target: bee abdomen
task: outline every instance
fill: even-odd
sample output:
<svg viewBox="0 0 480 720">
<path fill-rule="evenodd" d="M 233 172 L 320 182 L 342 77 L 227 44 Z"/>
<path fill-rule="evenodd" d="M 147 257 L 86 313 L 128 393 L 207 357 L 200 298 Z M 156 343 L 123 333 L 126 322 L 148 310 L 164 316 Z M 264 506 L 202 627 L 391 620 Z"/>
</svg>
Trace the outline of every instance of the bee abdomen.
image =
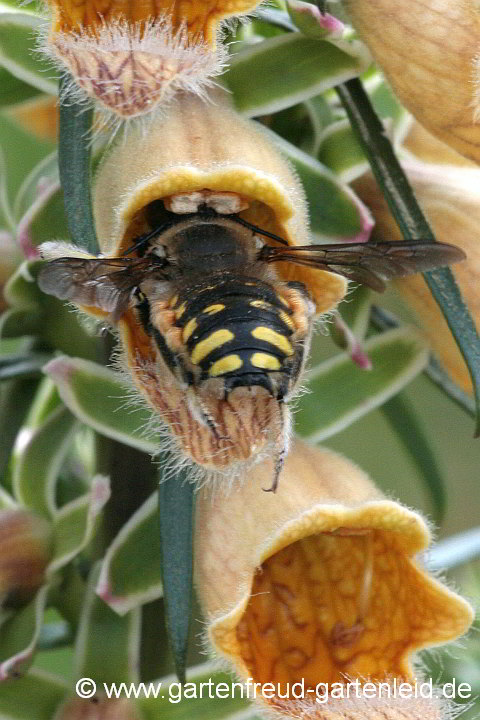
<svg viewBox="0 0 480 720">
<path fill-rule="evenodd" d="M 273 372 L 289 372 L 290 359 L 296 352 L 290 338 L 294 331 L 293 323 L 290 317 L 291 311 L 271 287 L 258 281 L 240 283 L 236 281 L 235 294 L 220 294 L 220 289 L 227 292 L 233 289 L 221 282 L 221 287 L 211 285 L 207 292 L 203 287 L 200 291 L 201 303 L 197 294 L 183 307 L 176 324 L 182 328 L 182 335 L 191 363 L 202 369 L 202 379 L 224 376 L 245 376 L 245 383 L 250 384 L 251 377 Z M 176 306 L 182 307 L 177 301 Z"/>
</svg>

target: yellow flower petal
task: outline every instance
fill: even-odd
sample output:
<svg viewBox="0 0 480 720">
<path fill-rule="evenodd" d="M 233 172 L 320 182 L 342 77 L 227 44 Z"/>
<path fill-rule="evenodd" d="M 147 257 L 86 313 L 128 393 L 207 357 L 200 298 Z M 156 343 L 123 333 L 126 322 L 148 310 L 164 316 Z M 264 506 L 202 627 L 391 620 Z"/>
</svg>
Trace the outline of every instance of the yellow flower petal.
<svg viewBox="0 0 480 720">
<path fill-rule="evenodd" d="M 345 683 L 345 677 L 367 681 L 413 680 L 411 657 L 415 650 L 454 639 L 467 630 L 474 617 L 470 605 L 424 571 L 414 557 L 431 543 L 428 527 L 421 516 L 396 502 L 385 499 L 358 467 L 329 450 L 310 447 L 297 440 L 290 451 L 276 496 L 261 493 L 271 473 L 271 462 L 266 462 L 252 470 L 242 487 L 230 494 L 202 490 L 197 501 L 196 578 L 198 594 L 207 619 L 208 638 L 216 651 L 231 663 L 241 677 L 264 683 L 279 683 L 284 692 L 287 683 L 304 682 L 306 688 L 314 688 L 319 683 Z M 288 699 L 281 703 L 288 711 Z"/>
<path fill-rule="evenodd" d="M 106 23 L 125 20 L 132 24 L 140 22 L 145 23 L 153 19 L 165 16 L 171 17 L 173 28 L 178 29 L 185 23 L 190 37 L 195 41 L 200 36 L 214 46 L 218 27 L 222 20 L 247 13 L 255 9 L 261 0 L 183 0 L 179 2 L 175 0 L 80 0 L 76 2 L 69 0 L 48 0 L 54 12 L 53 32 L 77 30 L 81 27 L 95 30 L 101 28 Z"/>
</svg>

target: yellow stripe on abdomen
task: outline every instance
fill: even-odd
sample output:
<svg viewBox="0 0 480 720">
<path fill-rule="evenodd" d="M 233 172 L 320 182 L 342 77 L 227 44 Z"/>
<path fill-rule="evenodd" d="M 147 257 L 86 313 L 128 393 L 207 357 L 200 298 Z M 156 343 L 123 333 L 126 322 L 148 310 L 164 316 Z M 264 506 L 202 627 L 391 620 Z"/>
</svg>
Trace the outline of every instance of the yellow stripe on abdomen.
<svg viewBox="0 0 480 720">
<path fill-rule="evenodd" d="M 198 364 L 213 351 L 235 338 L 234 333 L 226 329 L 221 329 L 214 332 L 195 346 L 191 354 L 190 358 L 193 364 Z"/>
<path fill-rule="evenodd" d="M 186 343 L 193 333 L 197 327 L 198 326 L 196 318 L 193 318 L 188 321 L 183 330 L 183 342 Z"/>
<path fill-rule="evenodd" d="M 289 356 L 294 353 L 293 347 L 287 338 L 274 330 L 264 326 L 259 326 L 250 332 L 253 337 L 273 345 L 286 355 Z"/>
<path fill-rule="evenodd" d="M 274 356 L 267 353 L 257 352 L 251 356 L 250 361 L 251 365 L 257 368 L 267 370 L 271 370 L 273 371 L 281 369 L 281 364 L 277 357 Z"/>
<path fill-rule="evenodd" d="M 239 355 L 235 354 L 231 354 L 224 357 L 220 359 L 213 363 L 208 372 L 210 377 L 216 377 L 227 373 L 232 372 L 243 366 L 243 362 Z"/>
</svg>

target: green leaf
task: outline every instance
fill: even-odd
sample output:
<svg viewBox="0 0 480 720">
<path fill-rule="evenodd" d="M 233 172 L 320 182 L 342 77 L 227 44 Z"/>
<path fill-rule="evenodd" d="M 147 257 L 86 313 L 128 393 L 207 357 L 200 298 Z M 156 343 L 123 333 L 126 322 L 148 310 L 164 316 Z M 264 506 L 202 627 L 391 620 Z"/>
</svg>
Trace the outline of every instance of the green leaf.
<svg viewBox="0 0 480 720">
<path fill-rule="evenodd" d="M 5 299 L 12 309 L 1 316 L 0 325 L 0 337 L 16 337 L 27 332 L 40 336 L 46 344 L 60 351 L 68 352 L 89 358 L 95 358 L 100 355 L 101 341 L 100 337 L 89 334 L 87 323 L 81 316 L 72 313 L 68 304 L 64 303 L 49 295 L 44 294 L 37 285 L 36 278 L 44 261 L 24 261 L 7 283 L 4 290 Z M 17 328 L 16 321 L 20 324 Z M 32 322 L 35 317 L 36 323 Z"/>
<path fill-rule="evenodd" d="M 52 412 L 56 410 L 61 403 L 56 387 L 52 381 L 45 376 L 40 383 L 36 392 L 33 396 L 27 417 L 23 426 L 30 431 L 36 430 L 45 422 Z"/>
<path fill-rule="evenodd" d="M 41 323 L 45 320 L 44 315 L 41 309 L 34 307 L 30 309 L 9 309 L 0 315 L 0 339 L 5 340 L 5 339 L 16 338 L 28 335 L 35 335 L 41 326 Z"/>
<path fill-rule="evenodd" d="M 4 68 L 0 67 L 0 108 L 5 108 L 6 106 L 13 105 L 29 100 L 34 97 L 38 96 L 40 91 L 16 77 Z"/>
<path fill-rule="evenodd" d="M 90 492 L 68 503 L 56 512 L 53 523 L 54 543 L 54 556 L 48 567 L 48 572 L 50 576 L 63 567 L 87 546 L 94 534 L 96 527 L 96 520 L 110 496 L 109 480 L 103 476 L 97 475 L 92 480 Z"/>
<path fill-rule="evenodd" d="M 434 510 L 434 520 L 437 525 L 441 524 L 445 515 L 447 504 L 445 481 L 434 451 L 433 451 L 424 428 L 411 404 L 405 394 L 400 393 L 382 405 L 381 410 L 415 464 L 423 480 L 425 486 L 430 496 Z"/>
<path fill-rule="evenodd" d="M 33 15 L 21 12 L 0 12 L 0 64 L 16 77 L 41 91 L 55 95 L 57 91 L 57 83 L 54 78 L 55 73 L 50 62 L 44 59 L 35 52 L 37 47 L 37 33 L 39 29 L 45 26 L 45 21 Z"/>
<path fill-rule="evenodd" d="M 438 542 L 428 551 L 428 555 L 426 561 L 428 568 L 433 572 L 444 571 L 466 563 L 480 557 L 480 527 L 476 527 L 468 530 L 448 537 Z"/>
<path fill-rule="evenodd" d="M 40 161 L 54 150 L 54 144 L 47 140 L 41 140 L 25 131 L 15 120 L 9 118 L 4 115 L 0 115 L 0 148 L 4 157 L 5 168 L 0 167 L 0 199 L 3 195 L 2 209 L 5 213 L 5 202 L 11 208 L 14 199 L 25 178 Z M 11 230 L 15 229 L 12 210 L 9 211 L 9 226 Z"/>
<path fill-rule="evenodd" d="M 246 48 L 232 57 L 230 66 L 223 77 L 234 96 L 236 107 L 242 113 L 250 117 L 272 113 L 297 104 L 362 73 L 367 67 L 369 62 L 366 56 L 360 53 L 349 54 L 330 43 L 306 37 L 299 33 L 292 33 L 268 39 Z"/>
<path fill-rule="evenodd" d="M 14 495 L 18 501 L 35 511 L 48 517 L 52 517 L 55 512 L 55 490 L 57 477 L 72 439 L 73 433 L 76 427 L 76 420 L 66 408 L 60 406 L 35 430 L 25 425 L 17 442 L 13 456 L 14 460 L 13 481 Z"/>
<path fill-rule="evenodd" d="M 148 453 L 155 453 L 158 449 L 160 440 L 159 436 L 147 435 L 145 428 L 149 427 L 152 415 L 151 411 L 138 403 L 136 407 L 131 401 L 126 408 L 126 399 L 131 391 L 126 385 L 121 376 L 108 369 L 89 361 L 63 356 L 52 360 L 44 369 L 46 373 L 56 384 L 62 400 L 75 416 L 103 435 Z"/>
<path fill-rule="evenodd" d="M 15 229 L 12 211 L 10 206 L 10 202 L 7 183 L 7 174 L 6 161 L 1 143 L 0 144 L 0 228 L 4 231 L 12 231 Z"/>
<path fill-rule="evenodd" d="M 336 88 L 354 130 L 368 158 L 377 181 L 384 195 L 388 205 L 406 240 L 421 240 L 435 242 L 435 237 L 421 209 L 418 204 L 404 172 L 362 85 L 358 80 L 352 80 Z M 463 299 L 452 272 L 448 267 L 423 273 L 425 279 L 449 327 L 469 370 L 473 385 L 476 404 L 476 436 L 480 436 L 480 340 L 475 323 Z"/>
<path fill-rule="evenodd" d="M 353 291 L 348 293 L 348 298 L 340 304 L 339 311 L 343 319 L 347 324 L 350 329 L 359 340 L 363 340 L 365 338 L 369 325 L 373 295 L 372 291 L 365 286 L 357 286 Z"/>
<path fill-rule="evenodd" d="M 167 632 L 178 678 L 181 682 L 185 681 L 186 664 L 192 599 L 193 555 L 194 507 L 194 484 L 186 482 L 185 473 L 180 471 L 175 474 L 171 473 L 166 480 L 160 483 L 158 494 L 161 544 L 162 551 L 161 555 L 165 613 Z"/>
<path fill-rule="evenodd" d="M 98 683 L 138 682 L 138 670 L 140 629 L 140 609 L 134 610 L 122 617 L 117 614 L 96 595 L 95 590 L 98 580 L 100 568 L 98 563 L 91 571 L 76 641 L 75 656 L 75 673 L 77 677 L 88 677 Z"/>
<path fill-rule="evenodd" d="M 161 553 L 158 520 L 158 493 L 154 493 L 137 511 L 123 527 L 108 549 L 103 562 L 96 592 L 113 610 L 122 615 L 133 608 L 156 599 L 162 596 Z"/>
<path fill-rule="evenodd" d="M 91 139 L 90 134 L 93 116 L 93 109 L 80 104 L 65 95 L 64 88 L 71 80 L 65 76 L 62 80 L 59 127 L 59 166 L 61 183 L 63 191 L 67 221 L 70 234 L 75 244 L 94 254 L 99 252 L 93 217 L 90 188 L 91 182 Z"/>
<path fill-rule="evenodd" d="M 14 441 L 32 402 L 32 398 L 38 386 L 38 379 L 24 379 L 5 382 L 0 384 L 0 432 L 1 436 L 0 449 L 0 476 L 4 476 L 4 484 L 9 487 L 10 475 L 6 470 L 10 457 Z"/>
<path fill-rule="evenodd" d="M 52 720 L 58 707 L 71 692 L 70 688 L 62 681 L 42 671 L 32 669 L 24 676 L 13 681 L 4 683 L 0 687 L 0 719 L 5 720 Z"/>
<path fill-rule="evenodd" d="M 254 720 L 256 716 L 256 710 L 249 701 L 246 689 L 236 681 L 236 686 L 232 688 L 234 681 L 230 674 L 218 670 L 218 665 L 211 663 L 203 663 L 188 670 L 188 683 L 182 688 L 173 675 L 160 678 L 161 690 L 156 698 L 141 698 L 138 702 L 145 720 L 183 720 L 190 718 L 197 720 Z M 220 697 L 214 696 L 217 688 Z"/>
<path fill-rule="evenodd" d="M 27 257 L 35 252 L 35 248 L 43 242 L 58 237 L 65 239 L 68 237 L 68 232 L 59 178 L 57 153 L 55 151 L 46 157 L 32 169 L 23 182 L 15 199 L 13 211 L 14 217 L 17 227 L 17 239 Z"/>
<path fill-rule="evenodd" d="M 268 133 L 281 152 L 283 152 L 293 165 L 301 180 L 308 199 L 312 232 L 321 239 L 329 238 L 341 241 L 363 242 L 369 237 L 373 224 L 369 211 L 350 188 L 345 184 L 341 183 L 331 171 L 315 159 L 273 133 Z"/>
<path fill-rule="evenodd" d="M 355 136 L 348 120 L 339 120 L 328 127 L 323 133 L 319 152 L 317 156 L 319 160 L 332 170 L 342 181 L 348 183 L 364 174 L 370 167 L 363 150 Z"/>
<path fill-rule="evenodd" d="M 320 10 L 310 3 L 304 2 L 297 0 L 287 0 L 287 10 L 292 20 L 296 26 L 304 35 L 320 40 L 327 39 L 331 36 L 336 37 L 342 37 L 345 29 L 345 25 L 334 16 L 320 12 Z"/>
<path fill-rule="evenodd" d="M 300 411 L 296 415 L 296 429 L 299 434 L 315 442 L 319 442 L 330 436 L 339 432 L 397 393 L 426 367 L 428 360 L 428 350 L 420 335 L 410 328 L 405 327 L 386 332 L 372 338 L 365 343 L 364 348 L 373 365 L 371 371 L 365 371 L 356 367 L 346 353 L 341 353 L 312 369 L 307 378 L 307 387 L 311 392 L 300 399 L 299 404 Z"/>
<path fill-rule="evenodd" d="M 0 381 L 3 381 L 15 378 L 24 377 L 32 377 L 40 374 L 44 365 L 53 358 L 51 354 L 38 352 L 32 352 L 28 354 L 8 356 L 0 359 Z"/>
<path fill-rule="evenodd" d="M 45 585 L 38 592 L 35 597 L 30 603 L 19 610 L 12 613 L 0 626 L 0 682 L 17 675 L 25 673 L 32 661 L 42 624 L 47 595 L 49 587 Z"/>
</svg>

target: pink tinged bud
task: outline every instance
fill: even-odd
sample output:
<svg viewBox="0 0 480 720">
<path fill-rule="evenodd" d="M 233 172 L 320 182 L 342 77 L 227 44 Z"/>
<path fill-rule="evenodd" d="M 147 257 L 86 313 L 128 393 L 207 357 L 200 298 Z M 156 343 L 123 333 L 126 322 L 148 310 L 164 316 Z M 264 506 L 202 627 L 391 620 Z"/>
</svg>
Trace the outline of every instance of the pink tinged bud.
<svg viewBox="0 0 480 720">
<path fill-rule="evenodd" d="M 68 700 L 56 713 L 54 720 L 140 720 L 140 716 L 133 702 L 127 699 L 111 699 L 95 696 L 90 699 L 83 699 L 77 698 Z"/>
<path fill-rule="evenodd" d="M 43 518 L 25 510 L 8 509 L 0 511 L 0 595 L 8 602 L 24 602 L 44 583 L 44 574 L 52 553 L 52 541 L 50 525 Z"/>
</svg>

